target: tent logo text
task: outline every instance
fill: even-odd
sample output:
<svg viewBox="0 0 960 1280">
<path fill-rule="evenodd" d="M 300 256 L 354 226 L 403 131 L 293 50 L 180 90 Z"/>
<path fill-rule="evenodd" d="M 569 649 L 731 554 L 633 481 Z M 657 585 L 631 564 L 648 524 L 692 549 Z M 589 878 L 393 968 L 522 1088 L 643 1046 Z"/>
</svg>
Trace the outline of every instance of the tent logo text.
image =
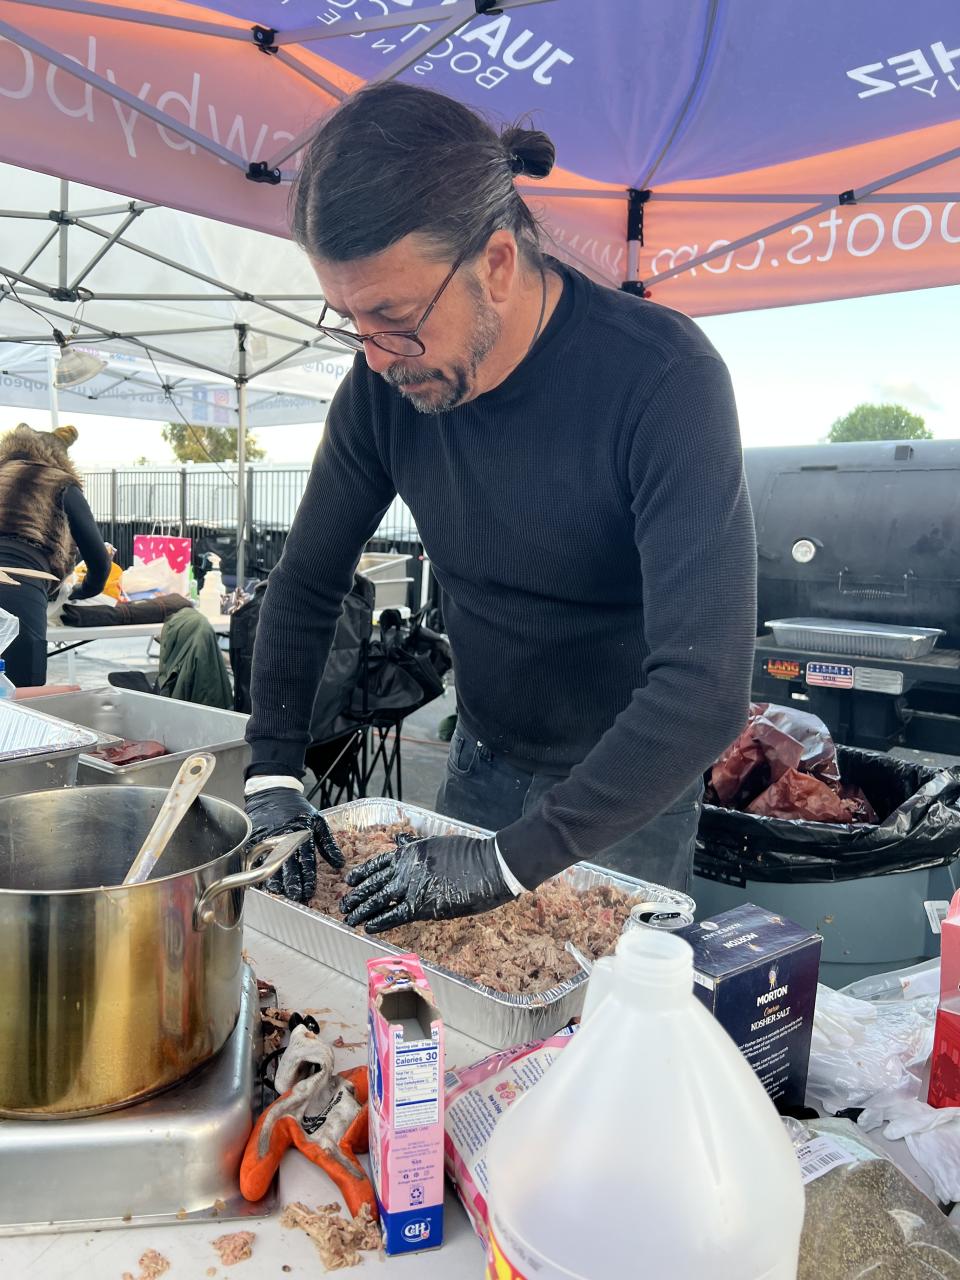
<svg viewBox="0 0 960 1280">
<path fill-rule="evenodd" d="M 508 14 L 495 11 L 489 16 L 482 16 L 439 42 L 412 66 L 412 72 L 420 76 L 428 75 L 442 65 L 457 74 L 470 76 L 481 88 L 492 89 L 514 74 L 522 72 L 530 75 L 534 83 L 543 86 L 553 85 L 555 72 L 574 61 L 573 56 L 549 40 L 542 39 Z M 367 47 L 385 56 L 401 51 L 407 42 L 421 39 L 432 30 L 431 24 L 418 21 L 410 0 L 393 0 L 400 8 L 411 8 L 411 27 L 377 34 L 370 40 L 367 32 L 358 32 L 350 38 L 369 41 Z M 357 0 L 326 0 L 327 7 L 316 15 L 318 21 L 329 26 L 349 17 L 359 21 L 367 18 L 388 16 L 391 11 L 385 0 L 369 0 L 370 12 L 363 12 Z"/>
<path fill-rule="evenodd" d="M 918 48 L 889 57 L 883 62 L 871 63 L 845 71 L 849 78 L 866 87 L 858 92 L 858 97 L 863 99 L 900 88 L 912 88 L 934 98 L 944 75 L 954 91 L 960 92 L 960 48 L 948 49 L 942 40 L 929 46 L 929 58 L 927 49 Z"/>
</svg>

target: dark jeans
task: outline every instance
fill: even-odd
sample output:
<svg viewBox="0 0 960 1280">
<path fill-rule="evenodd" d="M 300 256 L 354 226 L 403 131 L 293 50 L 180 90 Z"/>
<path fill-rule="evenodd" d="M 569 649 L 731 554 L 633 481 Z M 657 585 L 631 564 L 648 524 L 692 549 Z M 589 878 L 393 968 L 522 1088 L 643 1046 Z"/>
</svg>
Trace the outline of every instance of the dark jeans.
<svg viewBox="0 0 960 1280">
<path fill-rule="evenodd" d="M 451 741 L 445 777 L 438 794 L 437 810 L 445 816 L 493 830 L 501 829 L 536 809 L 547 791 L 562 779 L 556 776 L 521 771 L 496 756 L 458 725 Z M 692 874 L 695 842 L 703 790 L 702 782 L 699 778 L 668 809 L 634 834 L 624 838 L 590 860 L 603 867 L 685 892 Z"/>
</svg>

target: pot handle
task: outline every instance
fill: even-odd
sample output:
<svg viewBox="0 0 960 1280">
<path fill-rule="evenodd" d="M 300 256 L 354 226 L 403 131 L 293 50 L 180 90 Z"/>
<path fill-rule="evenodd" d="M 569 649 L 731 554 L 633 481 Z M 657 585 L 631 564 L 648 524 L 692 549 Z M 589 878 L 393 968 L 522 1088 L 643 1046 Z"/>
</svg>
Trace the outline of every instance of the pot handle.
<svg viewBox="0 0 960 1280">
<path fill-rule="evenodd" d="M 313 838 L 312 830 L 306 829 L 279 836 L 268 837 L 244 853 L 244 861 L 247 868 L 258 857 L 267 855 L 260 865 L 226 877 L 207 886 L 196 902 L 193 914 L 193 928 L 199 932 L 215 921 L 214 903 L 217 898 L 230 891 L 256 885 L 271 877 L 305 841 Z"/>
</svg>

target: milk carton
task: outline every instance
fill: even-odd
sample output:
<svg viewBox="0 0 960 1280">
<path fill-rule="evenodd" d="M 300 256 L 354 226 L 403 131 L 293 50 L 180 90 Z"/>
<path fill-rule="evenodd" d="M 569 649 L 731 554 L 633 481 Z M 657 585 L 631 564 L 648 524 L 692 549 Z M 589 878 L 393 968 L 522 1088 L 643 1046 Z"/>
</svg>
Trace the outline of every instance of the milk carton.
<svg viewBox="0 0 960 1280">
<path fill-rule="evenodd" d="M 934 1041 L 931 1062 L 928 1101 L 932 1107 L 960 1107 L 960 889 L 951 901 L 948 913 L 941 926 L 941 942 L 940 1001 L 936 1017 Z"/>
<path fill-rule="evenodd" d="M 385 1253 L 398 1254 L 440 1246 L 443 1234 L 444 1114 L 443 1110 L 444 1028 L 418 957 L 411 953 L 368 961 L 369 1144 L 372 1173 L 383 1225 Z"/>
</svg>

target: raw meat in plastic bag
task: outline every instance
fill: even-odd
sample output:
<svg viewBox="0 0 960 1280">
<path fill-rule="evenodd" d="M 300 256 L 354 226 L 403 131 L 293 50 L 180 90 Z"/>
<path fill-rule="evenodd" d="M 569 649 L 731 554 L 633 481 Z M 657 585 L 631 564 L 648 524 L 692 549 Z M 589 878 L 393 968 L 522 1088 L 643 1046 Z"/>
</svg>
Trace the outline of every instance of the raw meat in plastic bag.
<svg viewBox="0 0 960 1280">
<path fill-rule="evenodd" d="M 826 725 L 813 715 L 772 704 L 751 704 L 747 726 L 714 765 L 710 777 L 711 797 L 724 807 L 743 808 L 787 774 L 795 771 L 812 775 L 837 791 L 840 778 L 835 747 Z"/>
<path fill-rule="evenodd" d="M 875 825 L 861 820 L 843 824 L 805 821 L 799 818 L 768 817 L 717 806 L 707 796 L 699 823 L 695 864 L 699 874 L 733 883 L 751 880 L 798 883 L 848 880 L 874 874 L 952 865 L 960 845 L 960 765 L 940 770 L 878 752 L 839 746 L 836 751 L 844 786 L 862 790 L 879 819 Z"/>
<path fill-rule="evenodd" d="M 791 768 L 748 805 L 745 812 L 770 817 L 801 819 L 809 821 L 843 823 L 856 821 L 857 806 L 854 801 L 841 798 L 839 794 L 817 778 Z"/>
<path fill-rule="evenodd" d="M 826 724 L 815 715 L 788 707 L 769 704 L 764 709 L 764 718 L 783 733 L 787 734 L 801 744 L 802 754 L 798 768 L 803 772 L 812 774 L 832 786 L 839 785 L 840 775 L 834 742 Z"/>
</svg>

